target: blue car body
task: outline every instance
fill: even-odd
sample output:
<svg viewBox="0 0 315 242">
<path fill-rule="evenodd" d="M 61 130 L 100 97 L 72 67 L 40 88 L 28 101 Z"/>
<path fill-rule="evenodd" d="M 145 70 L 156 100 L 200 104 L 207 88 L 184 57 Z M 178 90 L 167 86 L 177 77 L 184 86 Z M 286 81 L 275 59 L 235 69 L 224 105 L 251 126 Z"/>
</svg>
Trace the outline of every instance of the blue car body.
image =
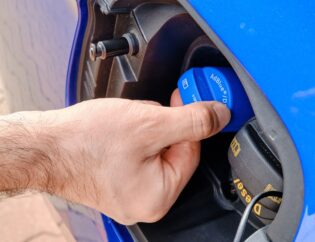
<svg viewBox="0 0 315 242">
<path fill-rule="evenodd" d="M 242 67 L 263 93 L 281 119 L 293 141 L 300 158 L 304 184 L 303 188 L 303 212 L 299 219 L 299 225 L 295 232 L 295 241 L 315 241 L 315 178 L 314 174 L 315 168 L 315 151 L 314 147 L 315 121 L 315 32 L 315 2 L 310 0 L 298 1 L 253 1 L 189 0 L 183 2 L 186 9 L 191 12 L 194 18 L 202 23 L 202 27 L 208 34 L 207 30 L 218 39 L 220 45 L 234 57 L 236 64 Z M 56 90 L 62 92 L 66 91 L 65 104 L 71 105 L 76 103 L 77 79 L 80 57 L 84 35 L 88 20 L 87 11 L 87 0 L 77 0 L 77 10 L 78 15 L 75 35 L 71 37 L 67 35 L 57 41 L 61 43 L 72 43 L 72 49 L 65 49 L 66 54 L 63 58 L 69 58 L 68 72 L 63 72 L 58 76 L 65 85 L 65 90 Z M 104 222 L 109 241 L 133 241 L 126 227 L 120 225 L 103 215 Z M 63 19 L 58 16 L 55 20 L 62 30 L 64 22 L 73 21 L 73 9 L 69 8 L 63 12 Z M 28 8 L 24 8 L 24 13 L 29 14 L 38 9 L 49 11 L 49 8 L 41 8 L 41 1 L 32 0 L 27 3 Z M 25 63 L 26 67 L 31 71 L 36 72 L 38 76 L 45 77 L 45 69 L 39 67 L 32 70 L 31 64 Z M 48 54 L 60 51 L 58 45 L 53 46 L 46 46 L 40 50 Z M 43 31 L 33 36 L 35 43 L 37 38 L 43 39 L 46 30 L 47 36 L 51 35 L 50 29 L 43 28 Z M 54 1 L 50 8 L 65 9 L 66 1 Z M 19 5 L 19 1 L 12 1 L 3 6 L 8 8 L 14 4 Z M 20 36 L 13 36 L 10 38 L 23 38 L 23 31 Z M 37 20 L 45 24 L 45 19 L 41 17 Z M 12 50 L 12 54 L 18 54 L 17 50 Z M 61 60 L 57 59 L 53 61 L 57 63 Z M 43 89 L 50 90 L 45 85 Z M 8 68 L 0 71 L 5 72 Z M 2 40 L 0 45 L 4 45 Z"/>
</svg>

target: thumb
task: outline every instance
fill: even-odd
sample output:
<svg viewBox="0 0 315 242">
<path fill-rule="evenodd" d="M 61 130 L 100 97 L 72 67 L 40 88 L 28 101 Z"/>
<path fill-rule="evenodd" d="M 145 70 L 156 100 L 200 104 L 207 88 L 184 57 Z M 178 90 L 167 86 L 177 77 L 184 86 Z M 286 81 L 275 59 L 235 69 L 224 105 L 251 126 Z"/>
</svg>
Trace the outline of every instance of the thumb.
<svg viewBox="0 0 315 242">
<path fill-rule="evenodd" d="M 199 141 L 203 139 L 207 138 L 217 133 L 223 129 L 228 123 L 231 117 L 230 112 L 227 107 L 223 104 L 218 102 L 201 102 L 179 107 L 167 108 L 166 113 L 166 122 L 164 122 L 165 127 L 163 129 L 164 131 L 160 133 L 160 140 L 163 144 L 160 145 L 164 147 L 179 143 L 185 141 Z"/>
</svg>

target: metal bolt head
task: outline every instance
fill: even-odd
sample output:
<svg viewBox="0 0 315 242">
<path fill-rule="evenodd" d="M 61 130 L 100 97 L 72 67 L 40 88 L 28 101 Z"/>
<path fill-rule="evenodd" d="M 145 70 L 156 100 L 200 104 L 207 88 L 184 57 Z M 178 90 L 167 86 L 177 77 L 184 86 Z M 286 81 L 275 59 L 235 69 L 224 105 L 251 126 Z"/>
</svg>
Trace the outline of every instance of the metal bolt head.
<svg viewBox="0 0 315 242">
<path fill-rule="evenodd" d="M 99 43 L 98 41 L 96 48 L 97 52 L 97 56 L 95 57 L 98 57 L 103 60 L 107 59 L 107 51 L 106 47 L 104 43 L 104 41 L 100 41 Z"/>
<path fill-rule="evenodd" d="M 92 61 L 96 61 L 97 55 L 97 48 L 96 44 L 92 43 L 91 42 L 89 52 L 90 60 Z"/>
</svg>

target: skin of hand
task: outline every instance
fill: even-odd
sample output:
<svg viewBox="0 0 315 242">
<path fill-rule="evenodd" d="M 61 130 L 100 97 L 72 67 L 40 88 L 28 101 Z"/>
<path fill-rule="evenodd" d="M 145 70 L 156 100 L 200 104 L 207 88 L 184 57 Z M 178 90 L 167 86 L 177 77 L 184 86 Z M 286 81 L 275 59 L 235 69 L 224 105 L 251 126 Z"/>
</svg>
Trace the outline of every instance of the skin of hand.
<svg viewBox="0 0 315 242">
<path fill-rule="evenodd" d="M 74 202 L 80 203 L 96 209 L 102 212 L 120 223 L 128 225 L 140 222 L 155 222 L 164 216 L 174 203 L 199 164 L 200 148 L 200 140 L 207 138 L 219 132 L 229 122 L 230 112 L 224 105 L 216 102 L 209 102 L 197 103 L 183 106 L 177 89 L 171 97 L 171 107 L 163 107 L 156 102 L 134 101 L 123 99 L 102 99 L 87 101 L 65 109 L 42 112 L 23 112 L 3 117 L 0 123 L 1 130 L 0 139 L 7 140 L 6 144 L 0 145 L 0 154 L 2 162 L 0 169 L 0 176 L 1 190 L 6 192 L 33 189 L 55 194 Z"/>
</svg>

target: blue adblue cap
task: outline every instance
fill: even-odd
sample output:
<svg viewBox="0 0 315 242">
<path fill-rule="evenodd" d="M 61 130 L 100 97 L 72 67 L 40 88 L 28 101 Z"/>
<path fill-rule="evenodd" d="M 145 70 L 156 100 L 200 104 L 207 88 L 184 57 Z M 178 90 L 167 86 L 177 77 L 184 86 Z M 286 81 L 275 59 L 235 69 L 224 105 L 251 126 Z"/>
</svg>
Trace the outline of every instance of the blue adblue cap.
<svg viewBox="0 0 315 242">
<path fill-rule="evenodd" d="M 254 116 L 254 114 L 247 96 L 242 85 L 241 85 L 240 81 L 232 68 L 224 67 L 205 67 L 203 68 L 193 68 L 185 72 L 178 81 L 178 86 L 182 100 L 185 105 L 195 102 L 204 101 L 217 101 L 226 105 L 231 111 L 231 122 L 224 128 L 223 132 L 234 132 L 239 130 L 248 120 Z"/>
</svg>

